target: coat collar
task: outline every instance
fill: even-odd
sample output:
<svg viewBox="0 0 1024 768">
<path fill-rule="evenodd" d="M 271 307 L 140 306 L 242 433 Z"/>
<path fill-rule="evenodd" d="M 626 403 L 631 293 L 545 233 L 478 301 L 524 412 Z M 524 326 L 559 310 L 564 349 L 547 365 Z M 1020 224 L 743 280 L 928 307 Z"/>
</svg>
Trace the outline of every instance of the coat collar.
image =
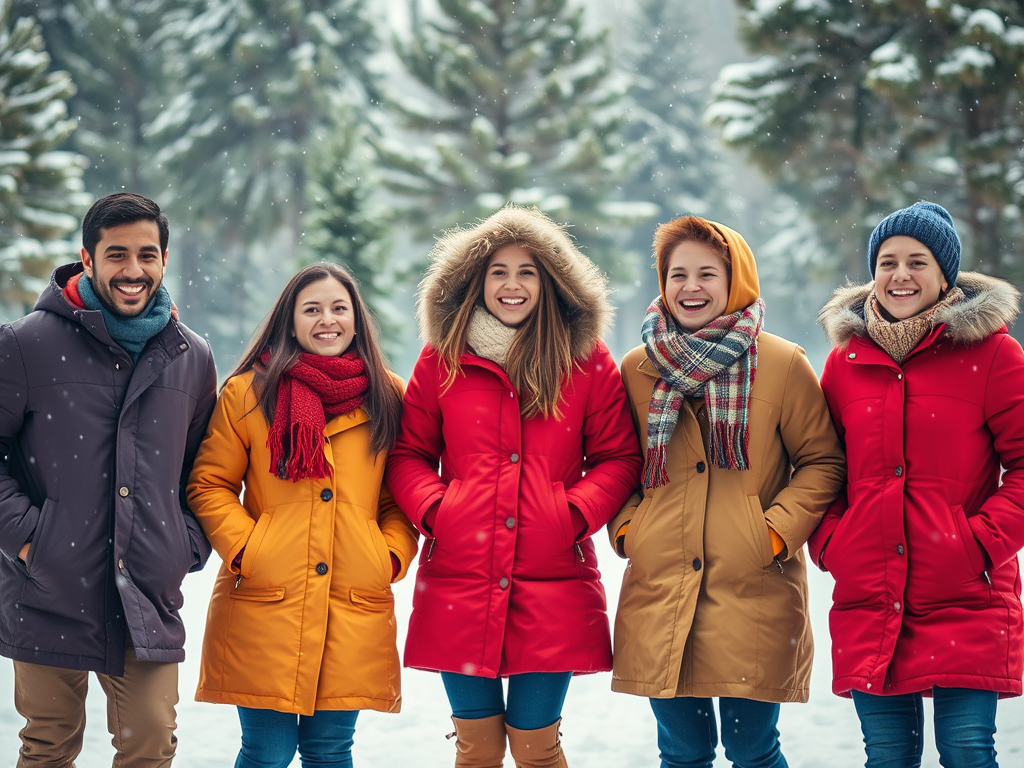
<svg viewBox="0 0 1024 768">
<path fill-rule="evenodd" d="M 940 330 L 942 336 L 957 344 L 970 344 L 979 342 L 998 332 L 1003 331 L 1015 320 L 1019 311 L 1020 294 L 1015 287 L 1004 281 L 979 273 L 961 272 L 956 283 L 966 295 L 964 300 L 937 310 L 934 317 L 935 330 Z M 846 346 L 855 337 L 868 338 L 864 312 L 864 302 L 875 286 L 873 282 L 867 284 L 839 287 L 817 317 L 834 346 Z M 924 338 L 933 340 L 938 337 L 930 334 Z"/>
</svg>

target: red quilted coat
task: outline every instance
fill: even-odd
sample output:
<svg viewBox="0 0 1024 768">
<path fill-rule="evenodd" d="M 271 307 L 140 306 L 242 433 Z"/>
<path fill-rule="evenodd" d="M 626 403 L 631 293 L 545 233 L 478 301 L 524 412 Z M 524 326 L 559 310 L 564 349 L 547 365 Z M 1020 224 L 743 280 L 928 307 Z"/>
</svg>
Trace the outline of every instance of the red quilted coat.
<svg viewBox="0 0 1024 768">
<path fill-rule="evenodd" d="M 836 578 L 830 622 L 835 692 L 847 696 L 851 690 L 880 694 L 929 693 L 933 686 L 971 688 L 1020 696 L 1024 666 L 1024 633 L 1018 553 L 1024 544 L 1024 352 L 1004 328 L 1016 315 L 1019 296 L 1009 284 L 976 274 L 961 273 L 957 283 L 967 299 L 940 311 L 937 324 L 900 366 L 867 336 L 862 307 L 872 285 L 840 289 L 822 312 L 821 319 L 835 346 L 826 363 L 821 382 L 839 435 L 845 442 L 848 465 L 848 488 L 828 512 L 809 543 L 812 559 Z"/>
<path fill-rule="evenodd" d="M 516 209 L 505 209 L 491 231 L 472 230 L 442 239 L 435 249 L 434 262 L 420 289 L 420 324 L 427 341 L 436 341 L 472 275 L 492 251 L 509 242 L 521 243 L 552 272 L 560 298 L 566 303 L 577 368 L 562 386 L 561 418 L 521 418 L 519 397 L 500 365 L 467 351 L 460 357 L 461 373 L 446 389 L 447 369 L 428 342 L 416 364 L 406 392 L 400 437 L 388 460 L 387 481 L 400 507 L 428 537 L 420 557 L 404 660 L 407 667 L 492 677 L 531 672 L 597 672 L 611 669 L 611 647 L 605 596 L 590 535 L 603 527 L 637 487 L 642 462 L 617 365 L 599 338 L 607 313 L 604 282 L 561 234 L 538 229 Z M 441 500 L 430 533 L 421 524 L 425 512 Z M 581 536 L 570 506 L 587 521 Z"/>
</svg>

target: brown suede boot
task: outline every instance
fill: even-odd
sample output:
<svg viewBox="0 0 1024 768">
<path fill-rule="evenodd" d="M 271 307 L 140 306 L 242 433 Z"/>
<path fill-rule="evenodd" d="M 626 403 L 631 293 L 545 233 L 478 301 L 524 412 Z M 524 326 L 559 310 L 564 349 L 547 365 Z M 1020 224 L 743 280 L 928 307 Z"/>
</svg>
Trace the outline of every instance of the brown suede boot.
<svg viewBox="0 0 1024 768">
<path fill-rule="evenodd" d="M 480 719 L 464 719 L 452 717 L 455 728 L 456 746 L 457 752 L 455 764 L 456 768 L 502 768 L 506 747 L 506 738 L 504 714 Z"/>
<path fill-rule="evenodd" d="M 547 727 L 531 730 L 522 730 L 506 725 L 509 747 L 517 768 L 569 768 L 560 745 L 558 728 L 561 720 Z"/>
</svg>

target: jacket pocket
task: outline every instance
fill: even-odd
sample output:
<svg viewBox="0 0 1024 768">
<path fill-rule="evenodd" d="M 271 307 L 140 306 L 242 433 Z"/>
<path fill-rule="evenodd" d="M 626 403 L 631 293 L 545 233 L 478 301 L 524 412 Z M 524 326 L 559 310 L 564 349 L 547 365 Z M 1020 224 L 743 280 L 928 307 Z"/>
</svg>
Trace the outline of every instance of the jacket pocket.
<svg viewBox="0 0 1024 768">
<path fill-rule="evenodd" d="M 385 583 L 390 583 L 392 571 L 390 553 L 387 543 L 376 521 L 372 519 L 367 521 L 369 532 L 370 541 L 377 555 L 377 557 Z"/>
<path fill-rule="evenodd" d="M 956 505 L 950 507 L 953 521 L 970 569 L 971 573 L 979 577 L 986 571 L 987 567 L 986 557 L 982 547 L 977 541 L 969 524 L 962 506 Z"/>
<path fill-rule="evenodd" d="M 256 589 L 240 587 L 231 590 L 229 593 L 230 599 L 257 602 L 275 602 L 283 600 L 285 593 L 285 588 Z"/>
<path fill-rule="evenodd" d="M 246 543 L 240 569 L 241 576 L 245 579 L 251 579 L 255 571 L 255 566 L 259 556 L 261 547 L 273 520 L 273 513 L 265 510 L 257 520 L 255 526 Z"/>
<path fill-rule="evenodd" d="M 54 512 L 57 503 L 50 499 L 46 499 L 41 506 L 37 523 L 27 555 L 23 569 L 30 578 L 34 578 L 37 560 L 41 568 L 45 564 L 45 560 L 39 553 L 45 551 Z"/>
<path fill-rule="evenodd" d="M 627 558 L 632 559 L 636 541 L 651 505 L 652 497 L 648 496 L 644 496 L 629 522 L 623 544 L 623 550 Z"/>
<path fill-rule="evenodd" d="M 352 588 L 350 591 L 350 601 L 353 605 L 361 607 L 368 610 L 387 611 L 393 610 L 394 604 L 394 595 L 390 590 L 378 591 Z"/>
<path fill-rule="evenodd" d="M 752 536 L 752 541 L 762 568 L 772 565 L 775 556 L 768 531 L 768 526 L 760 500 L 758 496 L 747 496 L 748 520 Z"/>
<path fill-rule="evenodd" d="M 559 482 L 553 482 L 551 488 L 554 504 L 554 512 L 561 535 L 562 544 L 564 549 L 572 549 L 576 542 L 576 538 L 571 515 L 563 483 Z"/>
<path fill-rule="evenodd" d="M 461 488 L 461 481 L 457 479 L 453 479 L 449 484 L 442 498 L 441 503 L 436 516 L 432 533 L 435 539 L 440 537 L 443 532 L 447 519 L 454 506 L 455 500 Z"/>
</svg>

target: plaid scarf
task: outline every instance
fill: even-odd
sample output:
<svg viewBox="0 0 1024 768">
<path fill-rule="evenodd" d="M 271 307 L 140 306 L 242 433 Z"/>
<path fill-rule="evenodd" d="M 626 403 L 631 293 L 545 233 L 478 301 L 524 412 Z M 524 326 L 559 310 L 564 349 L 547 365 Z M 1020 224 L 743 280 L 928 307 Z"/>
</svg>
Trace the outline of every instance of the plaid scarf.
<svg viewBox="0 0 1024 768">
<path fill-rule="evenodd" d="M 649 359 L 661 376 L 656 383 L 649 408 L 647 430 L 647 453 L 643 479 L 644 488 L 656 488 L 669 482 L 666 468 L 668 443 L 675 429 L 684 397 L 704 395 L 710 424 L 710 459 L 720 468 L 742 470 L 749 469 L 748 444 L 748 429 L 750 393 L 757 367 L 757 348 L 755 341 L 763 326 L 764 304 L 760 298 L 746 308 L 717 318 L 698 331 L 691 333 L 680 331 L 659 296 L 649 307 L 642 328 L 642 335 Z"/>
<path fill-rule="evenodd" d="M 305 478 L 323 478 L 331 475 L 331 468 L 324 453 L 324 430 L 328 417 L 348 413 L 361 405 L 369 385 L 364 363 L 356 352 L 348 352 L 338 357 L 317 355 L 303 352 L 292 367 L 282 375 L 278 387 L 274 421 L 269 430 L 268 439 L 271 455 L 270 473 L 295 482 Z M 262 359 L 264 366 L 269 360 L 269 352 L 264 352 Z"/>
</svg>

